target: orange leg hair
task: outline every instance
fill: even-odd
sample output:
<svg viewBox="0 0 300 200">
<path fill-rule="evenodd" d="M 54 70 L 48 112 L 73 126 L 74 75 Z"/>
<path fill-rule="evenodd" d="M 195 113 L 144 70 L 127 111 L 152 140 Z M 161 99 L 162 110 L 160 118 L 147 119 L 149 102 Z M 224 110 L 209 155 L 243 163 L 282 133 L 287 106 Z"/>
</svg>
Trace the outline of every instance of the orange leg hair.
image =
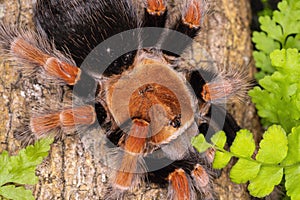
<svg viewBox="0 0 300 200">
<path fill-rule="evenodd" d="M 30 120 L 30 127 L 31 131 L 35 134 L 37 138 L 39 138 L 45 133 L 57 128 L 66 128 L 66 129 L 75 127 L 77 125 L 90 125 L 94 123 L 96 119 L 96 114 L 94 108 L 91 106 L 87 105 L 87 106 L 78 107 L 66 109 L 60 112 L 33 117 Z"/>
<path fill-rule="evenodd" d="M 166 4 L 165 0 L 147 0 L 147 12 L 152 15 L 154 15 L 161 16 L 166 10 Z"/>
<path fill-rule="evenodd" d="M 170 185 L 169 192 L 172 192 L 170 191 L 171 189 L 173 194 L 171 194 L 170 198 L 176 200 L 190 200 L 192 195 L 191 192 L 192 192 L 190 186 L 191 183 L 190 182 L 188 179 L 187 175 L 183 169 L 179 168 L 180 169 L 177 169 L 168 176 L 169 184 Z"/>
<path fill-rule="evenodd" d="M 147 136 L 149 132 L 149 124 L 143 120 L 139 120 L 135 119 L 134 121 L 133 119 L 133 124 L 127 137 L 123 148 L 124 152 L 124 156 L 123 156 L 120 168 L 119 168 L 115 178 L 113 182 L 114 182 L 115 187 L 124 190 L 128 189 L 133 185 L 134 177 L 138 171 L 137 172 L 138 164 L 138 160 L 141 155 L 144 151 L 146 146 Z"/>
<path fill-rule="evenodd" d="M 199 28 L 201 24 L 201 21 L 203 17 L 203 11 L 205 8 L 205 6 L 204 1 L 200 0 L 190 0 L 188 3 L 186 10 L 183 15 L 183 19 L 182 19 L 185 24 L 189 25 L 190 28 Z"/>
<path fill-rule="evenodd" d="M 57 78 L 63 81 L 67 84 L 70 85 L 74 85 L 78 81 L 80 77 L 81 71 L 79 68 L 68 63 L 62 61 L 55 57 L 49 55 L 43 52 L 23 39 L 19 38 L 17 38 L 12 42 L 11 47 L 11 51 L 17 56 L 34 64 L 40 65 L 43 69 L 47 75 L 52 77 Z"/>
</svg>

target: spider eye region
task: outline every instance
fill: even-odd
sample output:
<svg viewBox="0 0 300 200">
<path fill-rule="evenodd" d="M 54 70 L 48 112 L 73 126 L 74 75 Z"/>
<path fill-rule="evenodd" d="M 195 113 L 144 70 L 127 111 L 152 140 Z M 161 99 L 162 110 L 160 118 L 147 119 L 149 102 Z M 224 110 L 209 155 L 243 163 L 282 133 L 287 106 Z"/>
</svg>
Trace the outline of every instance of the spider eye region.
<svg viewBox="0 0 300 200">
<path fill-rule="evenodd" d="M 194 105 L 195 103 L 194 98 L 184 81 L 173 69 L 166 64 L 151 62 L 147 64 L 143 63 L 143 64 L 135 66 L 129 73 L 123 74 L 115 80 L 113 80 L 106 90 L 107 92 L 107 101 L 109 110 L 117 124 L 120 126 L 129 120 L 133 121 L 137 120 L 146 122 L 149 126 L 150 130 L 147 136 L 152 144 L 162 144 L 174 139 L 183 132 L 181 129 L 186 129 L 191 126 L 194 120 Z"/>
<path fill-rule="evenodd" d="M 173 120 L 170 120 L 169 124 L 175 128 L 177 128 L 181 126 L 181 115 L 180 114 L 176 116 L 175 117 Z"/>
</svg>

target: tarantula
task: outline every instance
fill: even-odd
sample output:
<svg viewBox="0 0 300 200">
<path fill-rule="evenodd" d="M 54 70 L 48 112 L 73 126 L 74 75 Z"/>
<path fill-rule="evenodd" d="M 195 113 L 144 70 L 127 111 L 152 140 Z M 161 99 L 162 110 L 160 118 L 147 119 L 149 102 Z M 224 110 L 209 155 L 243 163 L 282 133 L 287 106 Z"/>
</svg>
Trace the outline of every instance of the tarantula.
<svg viewBox="0 0 300 200">
<path fill-rule="evenodd" d="M 68 130 L 87 128 L 101 128 L 106 130 L 106 154 L 110 155 L 106 164 L 112 167 L 111 186 L 115 193 L 107 198 L 118 198 L 125 192 L 137 186 L 147 176 L 149 180 L 163 184 L 169 183 L 169 198 L 181 200 L 197 198 L 197 193 L 203 199 L 216 199 L 210 181 L 216 175 L 211 168 L 214 153 L 212 149 L 203 154 L 196 152 L 191 145 L 190 139 L 200 133 L 210 135 L 223 128 L 229 138 L 228 143 L 232 141 L 239 127 L 223 107 L 227 100 L 238 97 L 246 91 L 244 73 L 204 68 L 186 69 L 181 64 L 181 55 L 200 31 L 203 19 L 207 11 L 207 6 L 205 0 L 184 0 L 180 16 L 173 18 L 168 16 L 168 5 L 166 0 L 143 0 L 144 12 L 138 16 L 135 6 L 130 0 L 90 0 L 86 1 L 70 0 L 53 1 L 47 0 L 37 0 L 34 10 L 34 20 L 37 32 L 13 28 L 1 23 L 0 36 L 2 52 L 28 67 L 24 71 L 45 79 L 48 83 L 67 85 L 73 90 L 73 105 L 31 116 L 28 126 L 30 133 L 19 133 L 15 136 L 28 144 L 55 131 L 57 136 Z M 170 27 L 165 28 L 167 20 L 174 22 Z"/>
</svg>

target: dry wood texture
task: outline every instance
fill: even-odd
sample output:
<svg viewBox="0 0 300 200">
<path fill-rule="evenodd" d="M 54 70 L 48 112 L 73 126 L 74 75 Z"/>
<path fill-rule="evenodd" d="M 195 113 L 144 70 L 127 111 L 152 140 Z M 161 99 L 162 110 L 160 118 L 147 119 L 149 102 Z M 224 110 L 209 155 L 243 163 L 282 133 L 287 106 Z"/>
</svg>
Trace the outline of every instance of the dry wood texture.
<svg viewBox="0 0 300 200">
<path fill-rule="evenodd" d="M 78 136 L 68 136 L 63 140 L 54 143 L 48 157 L 38 169 L 39 182 L 33 189 L 36 199 L 103 199 L 103 195 L 108 191 L 108 185 L 107 178 L 109 175 L 106 167 L 95 162 L 92 155 L 89 151 L 85 149 Z M 245 65 L 251 77 L 253 74 L 253 69 L 251 65 L 251 53 L 252 49 L 250 35 L 250 4 L 248 0 L 208 0 L 210 7 L 210 13 L 207 17 L 204 23 L 203 29 L 193 46 L 192 58 L 194 62 L 190 62 L 191 65 L 195 64 L 201 57 L 197 50 L 204 49 L 210 54 L 212 59 L 216 62 L 224 65 L 237 68 Z M 14 139 L 13 134 L 24 123 L 24 119 L 28 118 L 30 111 L 46 105 L 51 105 L 51 102 L 67 100 L 70 98 L 70 92 L 67 87 L 51 86 L 43 86 L 39 80 L 33 79 L 26 80 L 21 79 L 21 75 L 13 68 L 9 62 L 2 58 L 0 68 L 0 106 L 0 152 L 7 149 L 11 154 L 16 153 L 19 149 L 19 143 Z M 31 20 L 32 8 L 32 0 L 0 0 L 0 19 L 19 26 L 24 25 L 33 27 Z M 258 120 L 255 114 L 255 110 L 249 99 L 242 103 L 233 105 L 230 110 L 239 123 L 243 127 L 248 128 L 257 134 L 260 130 Z M 220 199 L 225 200 L 250 199 L 245 189 L 245 185 L 236 185 L 230 182 L 226 173 L 223 173 L 220 179 L 215 182 L 215 186 L 216 190 L 219 194 Z M 126 199 L 166 199 L 166 189 L 159 188 L 156 184 L 148 184 L 126 196 Z"/>
</svg>

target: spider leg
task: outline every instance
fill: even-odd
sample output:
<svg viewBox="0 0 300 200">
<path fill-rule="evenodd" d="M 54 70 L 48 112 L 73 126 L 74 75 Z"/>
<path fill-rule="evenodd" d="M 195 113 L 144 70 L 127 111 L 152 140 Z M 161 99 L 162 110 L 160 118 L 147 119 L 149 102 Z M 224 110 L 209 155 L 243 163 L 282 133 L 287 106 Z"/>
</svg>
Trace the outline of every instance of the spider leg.
<svg viewBox="0 0 300 200">
<path fill-rule="evenodd" d="M 24 60 L 33 65 L 37 65 L 41 67 L 47 77 L 56 78 L 64 82 L 65 84 L 72 85 L 76 84 L 80 78 L 81 70 L 74 65 L 60 59 L 54 56 L 44 52 L 35 46 L 31 44 L 27 41 L 21 38 L 16 38 L 11 44 L 10 48 L 12 53 L 16 56 Z"/>
<path fill-rule="evenodd" d="M 180 200 L 190 200 L 195 199 L 195 192 L 193 186 L 192 181 L 188 175 L 182 168 L 177 168 L 179 169 L 175 169 L 172 173 L 169 174 L 168 178 L 169 184 L 168 193 L 168 197 L 169 199 Z"/>
<path fill-rule="evenodd" d="M 185 38 L 183 37 L 179 39 L 179 34 L 175 32 L 171 32 L 166 36 L 162 45 L 163 49 L 176 49 L 178 53 L 179 52 L 183 52 L 186 47 L 192 42 L 192 40 L 198 33 L 201 29 L 201 27 L 206 10 L 206 4 L 204 0 L 185 0 L 184 3 L 184 8 L 183 8 L 179 18 L 177 20 L 175 24 L 170 28 L 181 33 L 187 36 L 192 39 Z M 174 56 L 174 55 L 174 53 L 168 52 L 164 52 L 166 53 Z M 164 48 L 164 47 L 168 47 L 169 48 Z M 175 55 L 175 56 L 179 56 L 180 55 Z"/>
<path fill-rule="evenodd" d="M 171 164 L 163 168 L 153 172 L 150 172 L 149 177 L 150 181 L 156 182 L 160 184 L 168 184 L 168 199 L 177 200 L 193 200 L 197 199 L 197 193 L 200 193 L 201 199 L 208 200 L 216 199 L 214 191 L 212 185 L 212 180 L 218 176 L 218 170 L 212 170 L 212 163 L 214 155 L 214 150 L 213 152 L 211 148 L 204 153 L 200 154 L 192 149 L 183 159 L 173 161 Z"/>
<path fill-rule="evenodd" d="M 187 35 L 188 36 L 192 38 L 194 38 L 200 30 L 201 28 L 202 23 L 206 10 L 206 4 L 204 0 L 185 0 L 184 5 L 185 3 L 184 8 L 181 13 L 181 15 L 177 22 L 178 23 L 174 25 L 173 29 Z"/>
<path fill-rule="evenodd" d="M 200 99 L 205 103 L 203 104 L 211 107 L 204 112 L 200 113 L 200 116 L 203 116 L 205 121 L 211 125 L 212 129 L 207 131 L 211 131 L 215 132 L 220 130 L 224 130 L 227 136 L 227 144 L 231 145 L 236 135 L 236 132 L 240 130 L 240 128 L 237 124 L 233 117 L 228 113 L 224 107 L 229 102 L 237 102 L 241 100 L 245 95 L 250 85 L 247 80 L 246 76 L 243 72 L 230 70 L 228 71 L 222 71 L 217 75 L 213 77 L 205 83 L 202 87 L 200 95 Z M 211 135 L 214 133 L 210 132 L 207 132 Z"/>
<path fill-rule="evenodd" d="M 145 0 L 145 6 L 146 4 L 143 21 L 142 27 L 164 27 L 166 22 L 167 16 L 167 12 L 168 12 L 167 8 L 167 4 L 166 0 Z"/>
<path fill-rule="evenodd" d="M 139 166 L 141 162 L 139 161 L 144 158 L 142 158 L 142 153 L 145 151 L 147 139 L 147 135 L 149 134 L 149 125 L 146 121 L 135 119 L 125 140 L 124 144 L 120 144 L 123 151 L 123 156 L 122 156 L 120 165 L 117 167 L 117 171 L 113 180 L 113 186 L 118 189 L 123 190 L 127 190 L 135 186 L 139 183 L 139 173 L 145 173 L 140 170 L 141 166 Z"/>
<path fill-rule="evenodd" d="M 40 33 L 36 33 L 32 31 L 21 29 L 14 27 L 9 27 L 8 25 L 1 23 L 0 26 L 0 39 L 1 53 L 9 58 L 18 58 L 18 64 L 19 69 L 23 69 L 25 75 L 28 72 L 32 73 L 29 75 L 37 74 L 36 71 L 41 71 L 44 73 L 38 73 L 46 76 L 42 77 L 48 79 L 57 83 L 61 83 L 69 85 L 73 85 L 77 83 L 80 78 L 81 70 L 77 67 L 72 59 L 65 54 L 59 51 L 44 37 Z"/>
<path fill-rule="evenodd" d="M 10 58 L 18 58 L 18 69 L 22 69 L 25 75 L 27 73 L 26 68 L 31 71 L 31 75 L 41 74 L 43 79 L 44 77 L 48 83 L 60 84 L 72 86 L 77 84 L 85 73 L 83 73 L 75 64 L 73 60 L 59 51 L 44 38 L 41 34 L 30 31 L 26 31 L 22 29 L 18 29 L 10 28 L 3 24 L 0 24 L 0 37 L 1 53 Z M 29 121 L 28 130 L 21 133 L 16 133 L 15 137 L 21 140 L 22 144 L 30 143 L 39 138 L 44 137 L 52 131 L 57 131 L 55 136 L 59 136 L 60 130 L 68 130 L 72 129 L 76 126 L 88 126 L 93 124 L 97 119 L 101 118 L 100 114 L 96 114 L 94 106 L 86 105 L 82 105 L 82 106 L 53 109 L 49 111 L 48 109 L 43 110 L 43 114 L 34 114 Z M 99 109 L 99 106 L 95 108 Z"/>
<path fill-rule="evenodd" d="M 41 79 L 48 82 L 46 83 L 67 85 L 72 86 L 76 85 L 76 90 L 73 91 L 77 96 L 93 98 L 96 90 L 97 84 L 96 80 L 87 73 L 87 70 L 83 70 L 77 67 L 73 59 L 67 53 L 58 51 L 54 45 L 55 44 L 50 43 L 47 37 L 43 36 L 40 32 L 36 33 L 32 31 L 10 27 L 4 24 L 0 24 L 0 37 L 1 53 L 9 58 L 18 58 L 18 69 L 22 70 L 23 75 L 32 77 L 37 75 Z"/>
<path fill-rule="evenodd" d="M 160 49 L 160 45 L 163 33 L 164 33 L 165 29 L 162 28 L 164 28 L 166 23 L 168 10 L 167 5 L 167 1 L 165 0 L 143 0 L 144 9 L 144 13 L 142 22 L 141 27 L 145 27 L 140 31 L 139 35 L 141 43 L 143 47 L 147 47 Z"/>
<path fill-rule="evenodd" d="M 237 96 L 242 96 L 247 90 L 248 85 L 245 79 L 244 75 L 240 74 L 237 72 L 232 73 L 230 71 L 225 74 L 222 72 L 216 75 L 210 72 L 198 70 L 199 71 L 194 71 L 190 74 L 189 81 L 195 93 L 199 100 L 199 129 L 200 132 L 206 135 L 212 135 L 216 132 L 220 130 L 224 130 L 227 136 L 227 143 L 231 145 L 236 135 L 236 133 L 240 128 L 237 124 L 233 117 L 223 108 L 226 105 L 227 101 L 233 101 L 236 99 L 231 99 L 232 97 Z"/>
<path fill-rule="evenodd" d="M 45 135 L 51 131 L 58 129 L 67 130 L 72 129 L 77 126 L 82 126 L 91 125 L 95 122 L 96 118 L 96 114 L 94 109 L 91 105 L 87 105 L 83 106 L 70 108 L 67 108 L 60 111 L 42 115 L 30 117 L 30 124 L 29 126 L 31 131 L 34 135 L 36 139 L 38 139 L 45 136 Z"/>
<path fill-rule="evenodd" d="M 197 163 L 191 172 L 191 176 L 193 180 L 194 185 L 199 192 L 200 192 L 202 199 L 207 200 L 211 200 L 216 199 L 214 195 L 215 195 L 213 191 L 211 180 L 211 176 L 203 166 L 198 163 Z"/>
</svg>

